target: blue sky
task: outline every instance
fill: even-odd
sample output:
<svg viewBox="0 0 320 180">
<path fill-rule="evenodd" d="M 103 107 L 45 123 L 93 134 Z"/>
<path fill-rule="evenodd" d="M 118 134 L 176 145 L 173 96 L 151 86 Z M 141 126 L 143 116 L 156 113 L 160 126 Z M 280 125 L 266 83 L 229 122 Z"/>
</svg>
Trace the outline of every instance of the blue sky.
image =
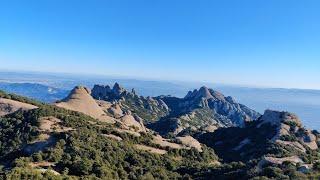
<svg viewBox="0 0 320 180">
<path fill-rule="evenodd" d="M 306 88 L 320 89 L 320 10 L 320 1 L 312 0 L 305 1 L 297 0 L 169 0 L 53 0 L 25 0 L 0 1 L 0 70 L 15 70 L 61 72 L 88 74 L 116 75 L 137 78 L 191 81 L 203 81 L 215 83 L 236 84 L 256 86 Z"/>
</svg>

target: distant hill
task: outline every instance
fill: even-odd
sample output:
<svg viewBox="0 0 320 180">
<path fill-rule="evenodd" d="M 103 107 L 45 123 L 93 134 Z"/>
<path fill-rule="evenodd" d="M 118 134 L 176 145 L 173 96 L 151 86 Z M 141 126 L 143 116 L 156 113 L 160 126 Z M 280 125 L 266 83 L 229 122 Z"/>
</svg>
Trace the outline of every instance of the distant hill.
<svg viewBox="0 0 320 180">
<path fill-rule="evenodd" d="M 61 99 L 66 96 L 69 92 L 68 90 L 64 90 L 44 85 L 40 84 L 30 83 L 6 83 L 0 82 L 0 90 L 2 90 L 8 92 L 17 94 L 31 98 L 44 102 L 53 102 Z"/>
</svg>

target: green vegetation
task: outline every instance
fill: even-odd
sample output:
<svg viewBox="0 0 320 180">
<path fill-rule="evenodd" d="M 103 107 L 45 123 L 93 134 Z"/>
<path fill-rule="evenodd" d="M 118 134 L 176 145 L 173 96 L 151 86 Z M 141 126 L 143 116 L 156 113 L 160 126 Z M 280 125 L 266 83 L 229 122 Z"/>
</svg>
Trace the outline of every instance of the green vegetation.
<svg viewBox="0 0 320 180">
<path fill-rule="evenodd" d="M 140 97 L 136 95 L 132 96 L 133 95 L 128 95 L 123 98 L 125 99 L 123 102 L 125 109 L 130 111 L 136 114 L 140 117 L 145 120 L 145 123 L 148 123 L 153 122 L 160 119 L 160 118 L 165 116 L 169 113 L 164 108 L 156 105 L 151 102 L 147 99 Z"/>
<path fill-rule="evenodd" d="M 188 150 L 184 149 L 176 150 L 167 148 L 168 153 L 164 155 L 159 155 L 139 150 L 134 147 L 135 144 L 142 144 L 158 148 L 160 148 L 151 141 L 151 135 L 146 133 L 139 137 L 134 136 L 129 134 L 116 132 L 111 125 L 106 124 L 97 121 L 83 114 L 48 105 L 42 105 L 40 108 L 25 112 L 21 111 L 0 118 L 0 156 L 1 162 L 5 167 L 2 171 L 4 177 L 11 179 L 58 179 L 78 177 L 86 178 L 117 179 L 174 179 L 188 176 L 187 172 L 183 173 L 179 170 L 183 167 L 199 167 L 208 166 L 209 162 L 218 160 L 211 148 L 205 148 L 201 153 L 194 149 Z M 61 120 L 63 126 L 72 128 L 77 130 L 66 132 L 55 132 L 51 134 L 57 142 L 52 145 L 30 154 L 25 150 L 26 146 L 34 143 L 40 134 L 39 129 L 39 120 L 43 117 L 47 117 L 52 116 Z M 32 168 L 30 164 L 38 162 L 49 162 L 55 165 L 51 167 L 54 171 L 46 171 L 42 173 L 36 168 Z M 103 136 L 110 133 L 115 134 L 123 139 L 121 142 Z M 52 172 L 57 172 L 61 175 L 56 175 Z"/>
<path fill-rule="evenodd" d="M 233 127 L 220 129 L 212 133 L 191 132 L 193 136 L 203 143 L 203 153 L 193 149 L 179 149 L 163 148 L 153 142 L 151 132 L 143 133 L 138 137 L 128 133 L 122 133 L 114 129 L 120 127 L 117 123 L 113 125 L 103 123 L 81 113 L 67 110 L 50 105 L 44 104 L 15 95 L 10 95 L 0 92 L 0 97 L 7 98 L 36 105 L 40 108 L 27 111 L 18 111 L 14 113 L 0 118 L 0 179 L 50 179 L 54 180 L 75 179 L 207 179 L 257 179 L 320 179 L 320 150 L 313 150 L 307 149 L 306 153 L 297 150 L 290 146 L 280 145 L 270 141 L 276 133 L 276 128 L 267 123 L 258 127 L 259 121 L 248 122 L 245 128 Z M 258 165 L 263 156 L 285 157 L 296 155 L 307 164 L 313 164 L 313 169 L 302 171 L 301 164 L 295 164 L 286 161 L 282 165 L 270 164 Z M 60 125 L 72 129 L 68 131 L 55 131 L 48 133 L 49 139 L 39 140 L 43 133 L 40 129 L 42 117 L 54 117 L 61 120 Z M 139 144 L 168 151 L 163 155 L 155 154 L 140 150 L 135 147 Z M 205 118 L 211 114 L 204 109 L 193 117 L 199 121 Z M 288 141 L 296 141 L 297 137 L 293 133 L 279 138 Z M 107 137 L 108 133 L 120 137 L 121 141 Z M 40 148 L 29 149 L 36 146 L 41 144 Z M 296 124 L 290 124 L 293 130 Z M 317 137 L 320 133 L 314 132 Z M 43 143 L 48 141 L 53 140 L 49 143 Z M 200 124 L 191 124 L 195 126 Z"/>
</svg>

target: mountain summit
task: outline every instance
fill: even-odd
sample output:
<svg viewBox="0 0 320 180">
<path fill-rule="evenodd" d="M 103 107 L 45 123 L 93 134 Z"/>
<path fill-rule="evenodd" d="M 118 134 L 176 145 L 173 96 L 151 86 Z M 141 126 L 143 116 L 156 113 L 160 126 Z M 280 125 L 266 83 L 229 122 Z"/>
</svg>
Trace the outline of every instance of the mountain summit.
<svg viewBox="0 0 320 180">
<path fill-rule="evenodd" d="M 169 109 L 170 113 L 168 116 L 164 117 L 159 121 L 149 126 L 162 134 L 172 133 L 177 134 L 187 130 L 195 131 L 193 130 L 213 131 L 220 127 L 225 127 L 238 126 L 243 127 L 245 124 L 245 122 L 255 120 L 261 115 L 253 110 L 243 105 L 238 103 L 231 97 L 226 97 L 221 93 L 208 88 L 204 86 L 199 89 L 200 90 L 189 91 L 187 95 L 183 98 L 179 98 L 168 96 L 161 96 L 157 98 L 161 100 L 166 103 Z"/>
</svg>

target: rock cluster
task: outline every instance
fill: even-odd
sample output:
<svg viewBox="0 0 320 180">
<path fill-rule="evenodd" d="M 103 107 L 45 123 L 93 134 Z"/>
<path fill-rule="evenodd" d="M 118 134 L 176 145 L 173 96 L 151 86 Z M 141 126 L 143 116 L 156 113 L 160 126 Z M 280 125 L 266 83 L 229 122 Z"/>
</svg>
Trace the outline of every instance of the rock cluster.
<svg viewBox="0 0 320 180">
<path fill-rule="evenodd" d="M 107 86 L 101 85 L 94 85 L 94 86 L 92 90 L 91 95 L 96 99 L 115 99 L 120 97 L 122 93 L 126 92 L 126 90 L 117 83 L 115 83 L 112 89 L 109 85 L 105 85 Z"/>
<path fill-rule="evenodd" d="M 138 116 L 147 115 L 149 117 L 142 117 L 147 121 L 153 121 L 167 114 L 169 110 L 168 106 L 161 99 L 157 99 L 149 97 L 138 96 L 135 90 L 128 91 L 122 87 L 116 82 L 113 87 L 100 85 L 95 85 L 93 89 L 91 94 L 94 99 L 106 101 L 118 104 L 123 110 L 128 110 L 132 112 L 139 112 Z M 111 111 L 116 110 L 120 108 L 116 108 Z"/>
</svg>

